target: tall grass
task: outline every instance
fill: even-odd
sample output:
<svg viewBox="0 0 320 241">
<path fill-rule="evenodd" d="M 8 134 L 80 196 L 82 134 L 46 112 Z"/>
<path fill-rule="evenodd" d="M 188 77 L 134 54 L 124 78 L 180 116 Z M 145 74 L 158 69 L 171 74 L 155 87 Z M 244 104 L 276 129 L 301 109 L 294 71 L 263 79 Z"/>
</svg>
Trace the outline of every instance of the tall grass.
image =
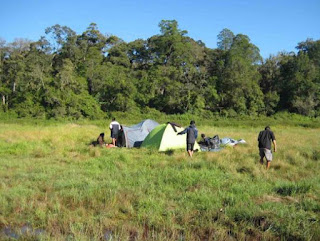
<svg viewBox="0 0 320 241">
<path fill-rule="evenodd" d="M 117 148 L 109 149 L 90 147 L 89 143 L 97 137 L 100 132 L 107 132 L 107 123 L 58 123 L 20 124 L 7 123 L 0 125 L 0 239 L 10 239 L 8 231 L 26 240 L 219 240 L 319 240 L 320 200 L 319 154 L 318 150 L 320 129 L 294 126 L 277 125 L 271 126 L 277 138 L 278 152 L 274 153 L 274 159 L 268 172 L 259 162 L 257 146 L 257 134 L 264 126 L 257 127 L 253 125 L 219 126 L 211 124 L 198 125 L 198 130 L 210 136 L 231 137 L 235 139 L 245 139 L 248 143 L 214 153 L 197 152 L 191 160 L 183 149 L 169 153 L 159 153 L 153 150 Z"/>
</svg>

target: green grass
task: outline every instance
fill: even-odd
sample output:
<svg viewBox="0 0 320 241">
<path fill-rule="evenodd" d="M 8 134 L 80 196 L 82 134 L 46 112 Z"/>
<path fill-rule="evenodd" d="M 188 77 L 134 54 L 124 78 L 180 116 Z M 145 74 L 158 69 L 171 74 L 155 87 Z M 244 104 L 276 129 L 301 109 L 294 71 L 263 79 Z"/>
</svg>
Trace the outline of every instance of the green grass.
<svg viewBox="0 0 320 241">
<path fill-rule="evenodd" d="M 198 125 L 199 132 L 212 136 L 217 134 L 221 137 L 244 138 L 248 144 L 225 149 L 216 153 L 196 153 L 193 159 L 188 158 L 184 150 L 166 154 L 146 149 L 106 149 L 90 147 L 88 144 L 98 136 L 100 132 L 107 132 L 107 123 L 97 122 L 62 123 L 56 122 L 47 123 L 40 121 L 36 126 L 33 122 L 15 124 L 8 122 L 0 126 L 0 239 L 11 240 L 3 231 L 9 228 L 26 240 L 220 240 L 320 240 L 320 178 L 318 173 L 320 164 L 319 149 L 320 129 L 274 123 L 272 127 L 277 138 L 278 152 L 274 153 L 274 160 L 269 171 L 260 165 L 256 141 L 258 133 L 264 126 L 260 126 L 242 123 L 234 126 L 222 126 L 206 124 Z M 28 232 L 22 231 L 25 226 L 30 227 Z M 38 236 L 35 230 L 44 230 Z"/>
</svg>

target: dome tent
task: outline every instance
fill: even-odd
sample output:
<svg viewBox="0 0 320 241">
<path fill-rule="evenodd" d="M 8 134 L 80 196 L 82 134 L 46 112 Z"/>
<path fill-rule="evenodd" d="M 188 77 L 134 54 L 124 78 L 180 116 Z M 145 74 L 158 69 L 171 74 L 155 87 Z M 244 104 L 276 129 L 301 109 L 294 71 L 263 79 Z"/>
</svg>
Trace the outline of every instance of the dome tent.
<svg viewBox="0 0 320 241">
<path fill-rule="evenodd" d="M 169 123 L 165 124 L 162 124 L 154 128 L 148 135 L 143 142 L 141 146 L 141 147 L 152 148 L 156 149 L 160 151 L 164 151 L 178 149 L 186 149 L 186 135 L 177 135 L 177 133 L 182 131 L 185 129 L 184 128 L 173 125 Z M 200 151 L 200 147 L 197 142 L 195 142 L 194 149 L 195 150 Z"/>
<path fill-rule="evenodd" d="M 125 126 L 123 126 L 123 131 L 125 142 L 125 146 L 129 148 L 136 147 L 140 147 L 140 146 L 145 138 L 155 127 L 159 125 L 160 124 L 155 121 L 150 119 L 147 119 L 135 125 L 129 127 Z"/>
</svg>

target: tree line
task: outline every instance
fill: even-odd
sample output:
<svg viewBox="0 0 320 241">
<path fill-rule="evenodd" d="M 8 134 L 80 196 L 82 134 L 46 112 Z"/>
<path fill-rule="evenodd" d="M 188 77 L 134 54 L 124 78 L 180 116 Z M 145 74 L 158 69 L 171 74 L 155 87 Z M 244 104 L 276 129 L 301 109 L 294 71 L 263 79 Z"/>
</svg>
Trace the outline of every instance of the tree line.
<svg viewBox="0 0 320 241">
<path fill-rule="evenodd" d="M 160 33 L 145 40 L 138 39 L 128 43 L 116 36 L 102 34 L 95 23 L 91 23 L 84 33 L 78 34 L 67 26 L 54 25 L 45 29 L 45 35 L 37 41 L 18 39 L 11 43 L 0 40 L 0 87 L 1 105 L 0 112 L 14 112 L 20 117 L 33 117 L 56 118 L 66 117 L 77 118 L 98 118 L 115 111 L 128 112 L 158 111 L 170 114 L 185 113 L 218 115 L 231 117 L 241 115 L 272 115 L 280 111 L 286 111 L 312 117 L 320 116 L 320 40 L 308 39 L 297 44 L 297 52 L 281 52 L 264 60 L 259 53 L 259 48 L 252 43 L 247 35 L 234 33 L 228 29 L 223 29 L 217 37 L 217 49 L 207 48 L 201 40 L 197 41 L 188 36 L 186 30 L 180 30 L 176 20 L 163 20 L 159 23 Z"/>
</svg>

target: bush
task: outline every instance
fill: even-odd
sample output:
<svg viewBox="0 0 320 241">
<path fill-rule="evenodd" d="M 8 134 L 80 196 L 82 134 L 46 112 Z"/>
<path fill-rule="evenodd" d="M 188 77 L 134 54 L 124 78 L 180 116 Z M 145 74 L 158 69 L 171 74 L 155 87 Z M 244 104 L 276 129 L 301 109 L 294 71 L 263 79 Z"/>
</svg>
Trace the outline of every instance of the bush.
<svg viewBox="0 0 320 241">
<path fill-rule="evenodd" d="M 43 106 L 41 106 L 39 102 L 34 102 L 31 98 L 27 97 L 27 99 L 23 102 L 16 105 L 15 111 L 20 118 L 23 117 L 28 117 L 45 118 L 45 110 Z"/>
<path fill-rule="evenodd" d="M 16 119 L 18 116 L 16 112 L 15 111 L 11 111 L 1 112 L 0 110 L 0 118 L 2 121 L 7 120 Z"/>
</svg>

